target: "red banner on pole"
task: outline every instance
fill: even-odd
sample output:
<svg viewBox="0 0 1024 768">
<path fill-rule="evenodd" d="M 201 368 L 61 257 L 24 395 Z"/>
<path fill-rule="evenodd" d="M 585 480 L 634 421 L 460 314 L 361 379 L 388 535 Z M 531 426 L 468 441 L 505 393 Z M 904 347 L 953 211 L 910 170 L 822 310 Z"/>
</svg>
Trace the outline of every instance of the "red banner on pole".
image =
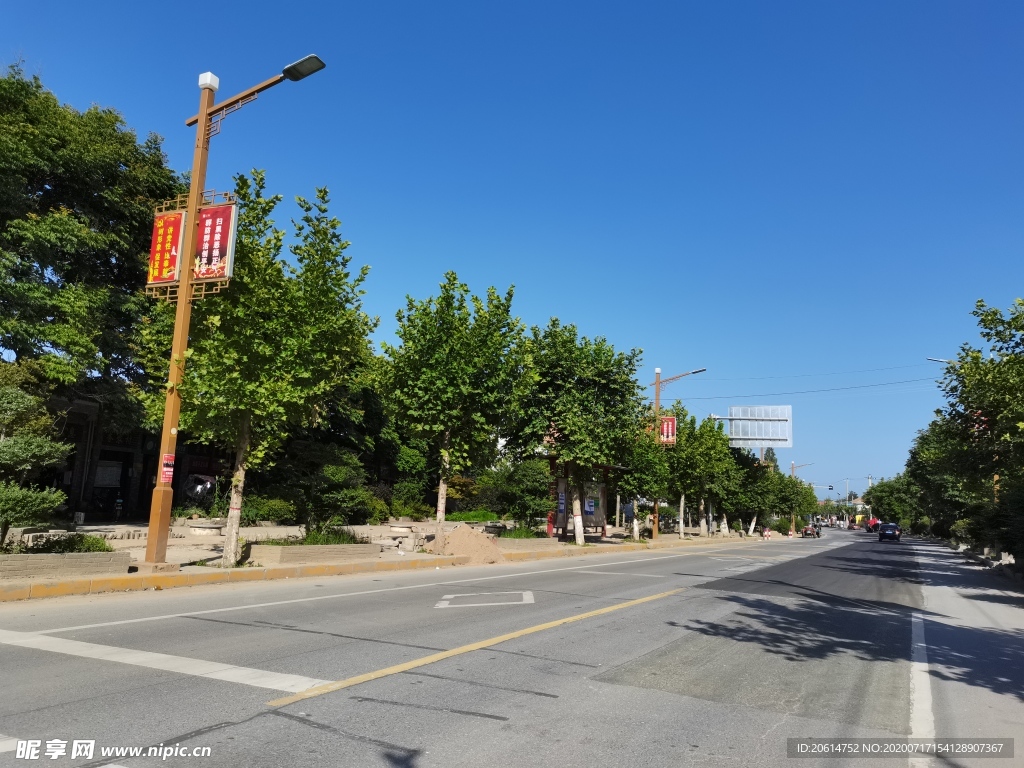
<svg viewBox="0 0 1024 768">
<path fill-rule="evenodd" d="M 182 250 L 186 215 L 184 210 L 159 214 L 155 218 L 151 246 L 147 285 L 175 283 L 179 280 L 180 261 L 179 257 Z"/>
<path fill-rule="evenodd" d="M 163 483 L 168 485 L 172 483 L 173 479 L 175 460 L 175 454 L 171 453 L 163 454 L 161 463 L 160 480 Z"/>
<path fill-rule="evenodd" d="M 676 441 L 676 417 L 672 416 L 662 416 L 660 426 L 660 440 L 662 444 L 674 444 Z"/>
<path fill-rule="evenodd" d="M 226 280 L 232 277 L 237 214 L 237 204 L 225 204 L 201 208 L 198 215 L 198 228 L 197 251 L 194 268 L 194 279 L 198 281 L 207 280 Z"/>
</svg>

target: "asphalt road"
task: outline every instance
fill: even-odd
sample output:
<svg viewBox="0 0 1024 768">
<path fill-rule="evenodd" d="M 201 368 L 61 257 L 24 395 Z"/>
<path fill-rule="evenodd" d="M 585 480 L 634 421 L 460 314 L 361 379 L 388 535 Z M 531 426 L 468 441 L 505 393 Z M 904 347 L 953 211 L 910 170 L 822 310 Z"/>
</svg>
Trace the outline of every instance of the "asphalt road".
<svg viewBox="0 0 1024 768">
<path fill-rule="evenodd" d="M 1024 594 L 933 543 L 882 543 L 865 533 L 829 531 L 824 538 L 625 554 L 507 565 L 75 597 L 0 605 L 0 735 L 0 766 L 33 764 L 17 757 L 16 740 L 37 740 L 46 765 L 99 766 L 211 765 L 228 766 L 717 766 L 908 765 L 907 758 L 788 758 L 787 738 L 1015 738 L 1015 757 L 980 760 L 948 755 L 910 765 L 1024 765 Z M 102 757 L 101 747 L 150 747 L 209 748 L 210 756 Z M 96 741 L 93 757 L 70 758 L 74 740 Z M 67 755 L 46 759 L 47 741 L 67 741 Z"/>
</svg>

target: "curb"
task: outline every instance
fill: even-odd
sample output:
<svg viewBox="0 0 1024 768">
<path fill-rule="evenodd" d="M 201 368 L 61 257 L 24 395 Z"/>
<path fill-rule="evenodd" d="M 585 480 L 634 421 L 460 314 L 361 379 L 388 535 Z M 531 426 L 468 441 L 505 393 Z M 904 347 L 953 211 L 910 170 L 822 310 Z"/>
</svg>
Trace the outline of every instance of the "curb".
<svg viewBox="0 0 1024 768">
<path fill-rule="evenodd" d="M 330 576 L 445 567 L 468 564 L 470 559 L 465 556 L 439 556 L 431 560 L 377 561 L 351 563 L 228 569 L 203 573 L 193 572 L 110 575 L 60 581 L 27 581 L 9 584 L 0 583 L 0 603 L 60 596 L 167 589 L 212 584 Z M 732 543 L 728 540 L 677 540 L 664 543 L 651 543 L 596 545 L 580 548 L 567 547 L 563 549 L 501 552 L 505 562 L 511 563 L 622 552 L 653 551 L 704 546 L 720 546 Z M 761 540 L 736 539 L 735 545 L 752 545 Z"/>
<path fill-rule="evenodd" d="M 554 550 L 514 551 L 501 551 L 505 562 L 520 562 L 536 560 L 603 554 L 612 554 L 620 552 L 630 552 L 645 551 L 652 552 L 664 549 L 674 549 L 698 546 L 720 546 L 731 542 L 723 541 L 713 541 L 677 540 L 665 544 L 657 543 L 653 544 L 647 543 L 604 545 L 598 544 L 585 547 L 569 547 Z M 749 545 L 755 542 L 737 539 L 735 543 Z"/>
<path fill-rule="evenodd" d="M 42 581 L 24 582 L 6 585 L 0 583 L 0 603 L 39 598 L 127 591 L 159 590 L 208 584 L 228 583 L 342 575 L 358 573 L 397 571 L 444 567 L 467 564 L 470 558 L 462 556 L 440 556 L 432 560 L 383 561 L 360 563 L 326 564 L 265 568 L 241 568 L 208 573 L 186 572 L 180 573 L 111 575 L 62 581 Z"/>
</svg>

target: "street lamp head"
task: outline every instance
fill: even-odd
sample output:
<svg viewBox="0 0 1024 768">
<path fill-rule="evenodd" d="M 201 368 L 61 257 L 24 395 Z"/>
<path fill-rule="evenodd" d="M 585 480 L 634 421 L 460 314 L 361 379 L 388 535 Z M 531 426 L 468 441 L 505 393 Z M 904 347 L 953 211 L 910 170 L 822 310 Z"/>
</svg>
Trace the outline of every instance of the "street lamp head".
<svg viewBox="0 0 1024 768">
<path fill-rule="evenodd" d="M 208 89 L 216 92 L 219 88 L 219 78 L 211 72 L 204 72 L 199 77 L 199 85 L 200 89 Z"/>
<path fill-rule="evenodd" d="M 293 81 L 298 81 L 325 68 L 325 64 L 316 54 L 311 54 L 289 65 L 282 70 L 282 75 L 287 79 Z"/>
<path fill-rule="evenodd" d="M 931 357 L 927 357 L 926 360 L 934 362 L 946 363 L 947 364 L 952 364 L 954 361 L 947 359 L 937 358 Z"/>
<path fill-rule="evenodd" d="M 697 369 L 690 372 L 691 376 L 693 374 L 703 373 L 701 372 L 706 372 L 707 368 L 699 368 L 701 369 Z"/>
</svg>

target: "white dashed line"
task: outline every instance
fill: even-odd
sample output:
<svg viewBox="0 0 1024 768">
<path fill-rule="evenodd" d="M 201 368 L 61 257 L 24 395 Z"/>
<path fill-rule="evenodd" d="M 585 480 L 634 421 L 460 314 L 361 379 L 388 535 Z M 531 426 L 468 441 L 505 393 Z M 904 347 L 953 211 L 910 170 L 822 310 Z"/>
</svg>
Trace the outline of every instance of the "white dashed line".
<svg viewBox="0 0 1024 768">
<path fill-rule="evenodd" d="M 36 634 L 0 630 L 0 643 L 15 646 L 79 657 L 90 658 L 206 678 L 295 693 L 330 682 L 303 676 L 272 672 L 220 663 L 150 652 L 96 644 Z"/>
</svg>

